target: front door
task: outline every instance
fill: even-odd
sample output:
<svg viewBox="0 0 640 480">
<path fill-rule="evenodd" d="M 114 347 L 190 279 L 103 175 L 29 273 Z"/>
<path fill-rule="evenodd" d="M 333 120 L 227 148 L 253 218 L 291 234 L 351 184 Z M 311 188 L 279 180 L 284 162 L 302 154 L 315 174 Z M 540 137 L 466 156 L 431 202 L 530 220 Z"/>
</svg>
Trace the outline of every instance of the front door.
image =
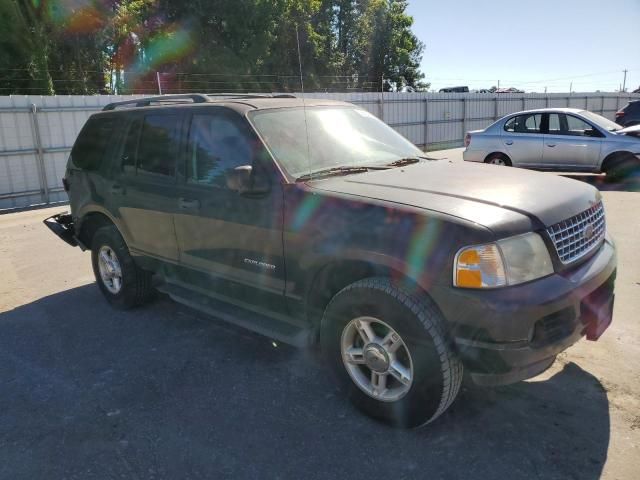
<svg viewBox="0 0 640 480">
<path fill-rule="evenodd" d="M 597 135 L 598 131 L 585 121 L 573 115 L 561 113 L 549 113 L 548 118 L 548 128 L 544 136 L 543 163 L 545 168 L 561 169 L 563 168 L 585 170 L 593 170 L 597 168 L 602 140 L 598 137 L 589 136 L 586 132 L 593 131 Z"/>
<path fill-rule="evenodd" d="M 261 143 L 244 118 L 228 108 L 208 106 L 202 109 L 193 109 L 188 122 L 189 126 L 183 174 L 178 202 L 179 209 L 174 218 L 181 265 L 192 271 L 192 275 L 187 274 L 188 280 L 195 285 L 236 301 L 259 306 L 271 311 L 284 312 L 284 299 L 285 275 L 282 237 L 283 195 L 279 174 Z M 270 185 L 270 192 L 258 195 L 244 195 L 227 188 L 225 173 L 233 168 L 252 164 L 254 175 L 261 175 Z"/>
</svg>

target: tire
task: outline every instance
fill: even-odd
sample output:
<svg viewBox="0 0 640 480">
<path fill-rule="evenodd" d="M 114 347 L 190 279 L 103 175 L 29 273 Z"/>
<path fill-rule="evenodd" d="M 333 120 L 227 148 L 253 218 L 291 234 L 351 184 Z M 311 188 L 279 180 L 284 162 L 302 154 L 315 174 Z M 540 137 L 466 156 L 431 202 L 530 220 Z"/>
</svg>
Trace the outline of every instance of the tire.
<svg viewBox="0 0 640 480">
<path fill-rule="evenodd" d="M 511 161 L 506 155 L 499 153 L 495 153 L 490 155 L 490 156 L 486 158 L 484 163 L 505 166 L 513 166 Z"/>
<path fill-rule="evenodd" d="M 152 286 L 151 273 L 141 269 L 135 263 L 122 237 L 115 226 L 109 225 L 99 228 L 93 237 L 91 250 L 93 271 L 99 288 L 109 303 L 116 308 L 124 310 L 144 304 L 151 300 L 155 292 Z M 120 277 L 119 288 L 114 279 L 118 276 L 114 274 L 118 269 L 121 273 Z M 101 263 L 101 253 L 105 254 L 111 261 Z M 101 270 L 106 273 L 106 278 L 113 274 L 113 279 L 104 278 Z"/>
<path fill-rule="evenodd" d="M 626 153 L 620 153 L 607 160 L 603 169 L 609 182 L 617 182 L 640 172 L 640 162 L 632 154 Z"/>
<path fill-rule="evenodd" d="M 392 283 L 389 278 L 374 277 L 355 282 L 337 293 L 326 308 L 322 321 L 321 344 L 324 356 L 341 385 L 345 388 L 351 401 L 362 411 L 373 417 L 391 425 L 406 428 L 418 427 L 433 421 L 449 407 L 457 396 L 462 381 L 463 367 L 453 348 L 453 344 L 447 333 L 445 320 L 434 303 L 426 296 L 415 297 L 407 290 Z M 369 355 L 385 342 L 380 339 L 391 332 L 385 326 L 396 332 L 401 343 L 389 364 L 394 365 L 398 360 L 404 365 L 412 380 L 407 386 L 391 374 L 392 367 L 385 373 L 376 373 L 377 379 L 386 376 L 385 389 L 378 393 L 365 390 L 356 378 L 366 379 L 377 367 L 381 372 L 384 368 L 384 361 L 371 368 L 369 364 L 351 365 L 347 359 L 351 354 L 343 354 L 347 350 L 345 346 L 355 323 L 364 318 L 380 321 L 383 325 L 371 321 L 370 326 L 382 328 L 374 333 L 381 335 L 375 341 L 365 344 L 364 337 L 355 336 L 356 340 L 362 343 L 362 358 L 352 355 L 353 361 L 376 360 L 377 354 Z M 408 375 L 402 377 L 406 382 Z"/>
</svg>

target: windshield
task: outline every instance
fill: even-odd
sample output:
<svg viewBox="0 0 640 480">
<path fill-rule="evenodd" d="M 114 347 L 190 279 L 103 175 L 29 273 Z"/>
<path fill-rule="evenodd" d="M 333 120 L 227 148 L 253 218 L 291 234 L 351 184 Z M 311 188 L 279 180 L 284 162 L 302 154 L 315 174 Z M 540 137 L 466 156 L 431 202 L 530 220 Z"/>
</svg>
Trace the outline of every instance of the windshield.
<svg viewBox="0 0 640 480">
<path fill-rule="evenodd" d="M 251 113 L 250 119 L 280 165 L 294 178 L 307 174 L 334 167 L 372 166 L 389 163 L 402 158 L 419 156 L 423 155 L 422 151 L 384 123 L 366 111 L 350 107 L 309 107 L 302 108 L 264 110 Z"/>
<path fill-rule="evenodd" d="M 585 118 L 595 124 L 601 128 L 612 132 L 621 129 L 622 127 L 614 122 L 609 120 L 602 116 L 589 111 L 581 111 L 580 114 Z"/>
</svg>

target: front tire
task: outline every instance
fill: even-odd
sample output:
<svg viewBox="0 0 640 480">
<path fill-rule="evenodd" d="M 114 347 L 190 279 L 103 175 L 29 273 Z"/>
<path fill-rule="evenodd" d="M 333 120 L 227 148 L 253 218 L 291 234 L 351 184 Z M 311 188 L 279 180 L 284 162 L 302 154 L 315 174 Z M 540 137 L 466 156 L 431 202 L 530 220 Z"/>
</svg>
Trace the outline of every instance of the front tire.
<svg viewBox="0 0 640 480">
<path fill-rule="evenodd" d="M 415 296 L 406 289 L 392 283 L 390 279 L 377 277 L 361 280 L 348 286 L 335 295 L 325 310 L 321 334 L 321 343 L 326 359 L 355 406 L 367 414 L 392 425 L 408 428 L 421 426 L 433 421 L 449 407 L 456 397 L 462 381 L 463 366 L 453 349 L 451 340 L 447 334 L 445 320 L 433 302 L 425 295 Z"/>
<path fill-rule="evenodd" d="M 151 279 L 151 273 L 141 269 L 135 263 L 122 237 L 114 225 L 101 227 L 94 235 L 91 249 L 93 270 L 98 286 L 109 303 L 114 307 L 125 310 L 148 302 L 153 296 L 154 292 Z"/>
</svg>

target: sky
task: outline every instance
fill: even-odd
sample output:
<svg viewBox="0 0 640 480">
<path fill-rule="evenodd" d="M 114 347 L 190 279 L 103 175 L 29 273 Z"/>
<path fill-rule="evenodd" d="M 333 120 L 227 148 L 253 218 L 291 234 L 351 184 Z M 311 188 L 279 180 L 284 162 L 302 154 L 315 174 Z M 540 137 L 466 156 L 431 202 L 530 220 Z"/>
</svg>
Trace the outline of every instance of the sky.
<svg viewBox="0 0 640 480">
<path fill-rule="evenodd" d="M 500 87 L 515 87 L 531 92 L 564 92 L 568 92 L 571 84 L 574 92 L 618 91 L 623 81 L 623 70 L 627 69 L 627 91 L 640 87 L 640 0 L 453 0 L 409 0 L 408 13 L 414 17 L 413 31 L 425 45 L 422 68 L 433 90 L 451 86 L 467 85 L 471 89 L 489 88 L 500 83 Z"/>
</svg>

